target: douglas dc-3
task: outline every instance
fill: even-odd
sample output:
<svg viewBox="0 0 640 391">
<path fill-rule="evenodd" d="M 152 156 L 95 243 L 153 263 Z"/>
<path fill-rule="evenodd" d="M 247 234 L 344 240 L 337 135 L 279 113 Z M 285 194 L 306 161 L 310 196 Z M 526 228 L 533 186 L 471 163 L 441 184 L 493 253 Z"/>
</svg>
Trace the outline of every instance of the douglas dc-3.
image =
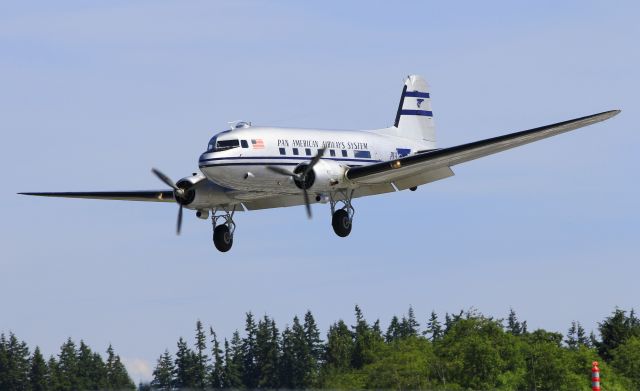
<svg viewBox="0 0 640 391">
<path fill-rule="evenodd" d="M 339 237 L 350 235 L 354 214 L 353 199 L 361 197 L 409 189 L 415 191 L 418 186 L 453 176 L 452 166 L 606 120 L 618 114 L 621 110 L 613 110 L 536 128 L 447 148 L 437 148 L 430 93 L 426 82 L 421 76 L 411 75 L 405 81 L 393 126 L 371 131 L 343 131 L 252 126 L 249 122 L 236 122 L 230 129 L 214 135 L 199 159 L 199 172 L 175 182 L 158 170 L 152 169 L 153 173 L 172 190 L 150 191 L 19 193 L 39 196 L 178 203 L 177 234 L 181 230 L 183 208 L 194 210 L 197 217 L 212 220 L 214 245 L 220 252 L 227 252 L 232 247 L 236 225 L 234 219 L 234 212 L 302 205 L 306 206 L 307 216 L 311 217 L 310 203 L 329 203 L 332 216 L 332 228 Z"/>
</svg>

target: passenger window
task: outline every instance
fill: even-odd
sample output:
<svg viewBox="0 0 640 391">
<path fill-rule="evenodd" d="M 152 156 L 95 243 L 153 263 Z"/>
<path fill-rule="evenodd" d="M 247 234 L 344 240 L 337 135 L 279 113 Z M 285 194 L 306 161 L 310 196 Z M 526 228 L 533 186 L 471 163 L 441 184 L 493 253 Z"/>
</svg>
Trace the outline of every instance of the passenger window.
<svg viewBox="0 0 640 391">
<path fill-rule="evenodd" d="M 306 148 L 305 150 L 305 154 L 308 156 L 312 155 L 311 154 L 311 150 L 310 148 Z"/>
<path fill-rule="evenodd" d="M 343 157 L 347 157 L 348 155 L 348 154 L 347 150 L 342 150 L 342 155 Z"/>
<path fill-rule="evenodd" d="M 335 150 L 332 149 L 328 152 L 330 152 L 330 156 L 332 157 L 335 157 L 336 153 L 335 154 Z"/>
<path fill-rule="evenodd" d="M 298 148 L 294 148 L 292 149 L 293 155 L 297 155 L 295 156 L 299 155 L 299 153 Z"/>
<path fill-rule="evenodd" d="M 242 148 L 248 148 L 248 144 L 247 140 L 241 140 L 241 144 Z"/>
<path fill-rule="evenodd" d="M 280 155 L 285 155 L 286 153 L 286 152 L 285 148 L 281 148 L 283 147 L 279 148 Z"/>
<path fill-rule="evenodd" d="M 371 157 L 371 155 L 370 151 L 357 150 L 355 151 L 354 152 L 354 157 L 357 158 L 365 158 L 370 159 Z"/>
</svg>

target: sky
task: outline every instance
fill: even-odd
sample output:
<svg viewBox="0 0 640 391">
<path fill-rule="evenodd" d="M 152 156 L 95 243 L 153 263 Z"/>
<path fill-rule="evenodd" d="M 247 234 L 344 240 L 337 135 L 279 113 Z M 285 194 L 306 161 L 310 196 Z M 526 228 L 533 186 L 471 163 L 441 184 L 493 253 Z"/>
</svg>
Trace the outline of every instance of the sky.
<svg viewBox="0 0 640 391">
<path fill-rule="evenodd" d="M 149 380 L 157 357 L 182 335 L 192 341 L 196 319 L 227 337 L 243 325 L 245 312 L 273 316 L 282 328 L 310 308 L 323 331 L 340 318 L 353 323 L 353 305 L 359 304 L 370 321 L 380 318 L 384 328 L 394 314 L 401 315 L 411 305 L 423 324 L 432 310 L 442 315 L 471 307 L 494 317 L 506 317 L 510 307 L 532 327 L 564 332 L 575 319 L 590 331 L 616 307 L 640 309 L 640 207 L 638 101 L 640 58 L 637 2 L 433 2 L 394 2 L 98 1 L 0 2 L 0 170 L 4 184 L 0 193 L 0 332 L 12 332 L 50 356 L 69 336 L 103 353 L 110 342 L 125 361 L 134 381 Z M 405 75 L 422 74 L 430 83 L 440 148 L 613 109 L 623 109 L 620 115 L 606 122 L 454 167 L 456 176 L 409 191 L 355 200 L 355 225 L 349 238 L 339 238 L 331 230 L 329 205 L 314 205 L 314 219 L 308 222 L 302 207 L 239 214 L 233 250 L 222 255 L 213 248 L 211 224 L 186 213 L 181 236 L 175 237 L 176 205 L 168 204 L 33 198 L 15 195 L 20 191 L 71 191 L 156 189 L 165 187 L 149 171 L 156 166 L 176 180 L 197 170 L 197 160 L 212 135 L 240 119 L 263 125 L 337 129 L 373 129 L 392 125 Z"/>
</svg>

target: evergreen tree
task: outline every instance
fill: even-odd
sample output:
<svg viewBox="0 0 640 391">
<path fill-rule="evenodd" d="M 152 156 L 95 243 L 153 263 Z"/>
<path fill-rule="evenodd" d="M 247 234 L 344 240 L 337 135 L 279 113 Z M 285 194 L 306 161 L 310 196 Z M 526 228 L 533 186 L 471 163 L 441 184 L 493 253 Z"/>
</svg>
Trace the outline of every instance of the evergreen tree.
<svg viewBox="0 0 640 391">
<path fill-rule="evenodd" d="M 263 388 L 274 389 L 279 387 L 279 374 L 278 370 L 279 360 L 279 334 L 274 320 L 265 315 L 258 323 L 256 338 L 256 364 L 257 372 L 259 376 L 258 381 L 258 387 Z"/>
<path fill-rule="evenodd" d="M 354 368 L 359 369 L 365 365 L 373 362 L 378 348 L 384 344 L 384 340 L 374 332 L 363 317 L 361 309 L 356 305 L 355 307 L 356 323 L 352 328 L 354 341 L 351 364 Z"/>
<path fill-rule="evenodd" d="M 613 367 L 623 374 L 632 382 L 634 389 L 639 390 L 640 388 L 640 337 L 633 336 L 611 351 L 613 358 L 611 363 Z"/>
<path fill-rule="evenodd" d="M 206 352 L 206 336 L 201 322 L 199 319 L 196 323 L 196 361 L 194 367 L 194 386 L 203 390 L 207 385 L 208 359 Z"/>
<path fill-rule="evenodd" d="M 629 316 L 626 315 L 626 311 L 616 308 L 611 316 L 607 317 L 602 323 L 599 323 L 599 329 L 602 341 L 597 344 L 599 355 L 606 360 L 612 360 L 611 351 L 624 343 L 633 336 L 640 337 L 640 320 L 635 316 L 635 311 L 631 311 Z"/>
<path fill-rule="evenodd" d="M 293 320 L 292 330 L 292 347 L 295 360 L 293 368 L 294 384 L 294 388 L 309 388 L 313 382 L 315 369 L 311 352 L 305 329 L 296 315 Z"/>
<path fill-rule="evenodd" d="M 392 318 L 386 333 L 385 338 L 386 342 L 388 343 L 396 341 L 401 336 L 401 332 L 400 323 L 398 317 L 394 315 Z"/>
<path fill-rule="evenodd" d="M 30 370 L 29 375 L 30 391 L 44 391 L 49 390 L 49 374 L 47 364 L 42 355 L 40 349 L 36 345 L 36 347 L 30 361 Z"/>
<path fill-rule="evenodd" d="M 445 313 L 445 317 L 444 330 L 443 334 L 447 334 L 451 328 L 452 324 L 453 326 L 453 321 L 449 313 L 447 313 L 449 312 Z"/>
<path fill-rule="evenodd" d="M 379 318 L 378 320 L 377 318 L 372 327 L 372 331 L 381 339 L 383 339 L 384 338 L 382 332 Z"/>
<path fill-rule="evenodd" d="M 106 375 L 105 377 L 106 389 L 113 390 L 135 390 L 135 385 L 129 376 L 124 365 L 121 361 L 119 355 L 115 355 L 112 345 L 110 344 L 107 350 Z"/>
<path fill-rule="evenodd" d="M 209 378 L 208 382 L 211 388 L 216 389 L 221 389 L 225 387 L 224 370 L 224 365 L 223 352 L 220 347 L 220 344 L 214 331 L 212 327 L 210 327 L 210 332 L 212 348 L 211 356 L 213 361 Z"/>
<path fill-rule="evenodd" d="M 416 319 L 412 306 L 410 306 L 406 317 L 403 317 L 402 321 L 400 325 L 400 336 L 403 338 L 414 336 L 418 336 L 419 328 L 419 324 Z"/>
<path fill-rule="evenodd" d="M 526 323 L 520 323 L 517 318 L 517 316 L 513 308 L 510 309 L 507 322 L 506 331 L 515 336 L 523 335 L 526 331 Z"/>
<path fill-rule="evenodd" d="M 592 348 L 598 346 L 599 341 L 597 339 L 594 332 L 592 331 L 591 330 L 589 337 L 589 347 Z"/>
<path fill-rule="evenodd" d="M 577 345 L 580 346 L 589 348 L 590 346 L 590 341 L 589 337 L 587 337 L 586 333 L 583 327 L 580 323 L 581 322 L 577 322 L 576 335 Z"/>
<path fill-rule="evenodd" d="M 441 339 L 443 332 L 442 327 L 435 312 L 436 311 L 432 311 L 425 331 L 424 330 L 423 334 L 429 336 L 429 339 L 433 342 Z"/>
<path fill-rule="evenodd" d="M 564 341 L 569 349 L 577 349 L 578 345 L 577 336 L 577 331 L 576 322 L 572 320 L 571 325 L 571 326 L 568 330 L 566 338 Z"/>
<path fill-rule="evenodd" d="M 239 388 L 243 386 L 242 379 L 243 374 L 242 371 L 242 343 L 238 330 L 234 332 L 230 344 L 225 338 L 225 356 L 224 379 L 225 381 L 224 388 Z"/>
<path fill-rule="evenodd" d="M 159 357 L 155 368 L 153 372 L 153 379 L 150 385 L 155 389 L 165 391 L 172 390 L 176 385 L 174 376 L 175 374 L 175 367 L 172 358 L 167 348 L 164 353 Z"/>
<path fill-rule="evenodd" d="M 62 390 L 79 390 L 78 367 L 78 357 L 75 344 L 69 337 L 66 342 L 62 345 L 58 358 L 56 371 L 58 386 Z"/>
<path fill-rule="evenodd" d="M 107 373 L 105 364 L 99 354 L 93 352 L 81 339 L 78 351 L 78 383 L 81 390 L 103 390 L 107 385 L 106 373 Z"/>
<path fill-rule="evenodd" d="M 295 384 L 296 380 L 294 375 L 295 369 L 295 356 L 293 338 L 292 332 L 288 324 L 282 332 L 280 352 L 281 350 L 281 356 L 279 362 L 279 382 L 281 387 L 285 389 L 292 389 L 296 388 Z"/>
<path fill-rule="evenodd" d="M 0 389 L 4 389 L 7 382 L 8 369 L 9 363 L 7 349 L 7 341 L 3 332 L 0 336 Z"/>
<path fill-rule="evenodd" d="M 279 372 L 280 384 L 282 388 L 297 389 L 306 388 L 310 386 L 311 380 L 311 371 L 309 367 L 310 360 L 310 353 L 306 338 L 304 328 L 296 315 L 293 320 L 293 324 L 291 328 L 287 326 L 282 334 L 281 343 L 281 352 Z"/>
<path fill-rule="evenodd" d="M 178 342 L 175 362 L 176 372 L 176 386 L 179 388 L 194 388 L 198 386 L 196 374 L 197 368 L 197 354 L 192 351 L 182 337 L 180 337 Z"/>
<path fill-rule="evenodd" d="M 49 360 L 47 361 L 48 375 L 47 383 L 50 390 L 58 390 L 62 389 L 60 379 L 58 368 L 58 364 L 54 356 L 50 356 Z"/>
<path fill-rule="evenodd" d="M 9 337 L 7 340 L 4 334 L 0 335 L 0 389 L 17 390 L 26 390 L 29 386 L 29 375 L 30 369 L 29 354 L 29 350 L 25 342 L 18 340 L 14 333 L 9 333 Z"/>
<path fill-rule="evenodd" d="M 327 342 L 325 350 L 325 356 L 324 360 L 325 364 L 335 370 L 342 371 L 347 370 L 350 366 L 354 347 L 353 336 L 345 322 L 341 320 L 330 326 L 327 336 Z"/>
<path fill-rule="evenodd" d="M 307 363 L 309 374 L 309 385 L 315 385 L 318 377 L 318 373 L 322 359 L 323 348 L 319 330 L 311 311 L 307 311 L 304 318 L 304 333 L 306 342 L 308 347 L 309 357 L 309 362 Z M 379 334 L 379 326 L 377 331 Z"/>
<path fill-rule="evenodd" d="M 256 339 L 257 329 L 252 312 L 248 312 L 246 315 L 245 326 L 245 330 L 246 334 L 242 341 L 242 357 L 243 375 L 242 380 L 245 387 L 252 389 L 257 388 L 259 377 L 256 364 Z"/>
</svg>

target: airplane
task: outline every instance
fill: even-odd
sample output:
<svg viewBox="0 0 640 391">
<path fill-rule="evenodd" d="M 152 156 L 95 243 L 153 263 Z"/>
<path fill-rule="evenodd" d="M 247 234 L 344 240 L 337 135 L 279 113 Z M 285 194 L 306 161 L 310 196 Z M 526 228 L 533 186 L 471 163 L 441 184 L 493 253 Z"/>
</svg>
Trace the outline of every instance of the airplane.
<svg viewBox="0 0 640 391">
<path fill-rule="evenodd" d="M 452 166 L 459 164 L 606 120 L 618 114 L 621 110 L 611 110 L 562 122 L 446 148 L 437 148 L 430 92 L 426 80 L 419 75 L 410 75 L 405 80 L 393 126 L 375 130 L 328 130 L 253 126 L 250 122 L 240 121 L 231 124 L 230 129 L 214 134 L 199 159 L 199 172 L 175 181 L 153 167 L 152 172 L 171 189 L 144 191 L 54 192 L 18 193 L 23 195 L 94 199 L 161 202 L 176 202 L 179 206 L 176 233 L 180 234 L 184 208 L 195 211 L 196 217 L 207 220 L 211 216 L 214 246 L 221 252 L 228 252 L 233 244 L 236 225 L 234 218 L 235 212 L 305 205 L 307 216 L 311 218 L 311 203 L 329 203 L 334 233 L 341 237 L 347 237 L 352 229 L 355 210 L 352 201 L 357 198 L 405 190 L 415 191 L 419 186 L 453 176 Z"/>
</svg>

